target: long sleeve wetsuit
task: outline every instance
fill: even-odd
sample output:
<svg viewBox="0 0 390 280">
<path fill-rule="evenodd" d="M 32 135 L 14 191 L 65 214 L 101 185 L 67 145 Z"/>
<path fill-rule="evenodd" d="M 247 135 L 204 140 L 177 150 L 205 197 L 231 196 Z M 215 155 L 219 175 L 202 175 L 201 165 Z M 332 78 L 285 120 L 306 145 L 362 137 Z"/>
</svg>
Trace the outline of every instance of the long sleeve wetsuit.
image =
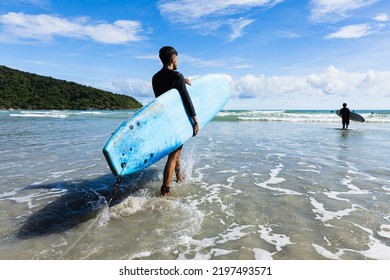
<svg viewBox="0 0 390 280">
<path fill-rule="evenodd" d="M 162 69 L 153 76 L 152 81 L 153 90 L 156 97 L 160 96 L 171 89 L 177 89 L 180 95 L 185 109 L 191 118 L 192 117 L 196 116 L 196 113 L 190 97 L 186 88 L 185 81 L 183 76 L 180 72 L 172 70 L 164 66 Z"/>
<path fill-rule="evenodd" d="M 345 108 L 341 108 L 340 111 L 340 115 L 342 116 L 342 120 L 345 122 L 349 122 L 350 116 L 350 110 L 348 108 L 344 107 Z"/>
</svg>

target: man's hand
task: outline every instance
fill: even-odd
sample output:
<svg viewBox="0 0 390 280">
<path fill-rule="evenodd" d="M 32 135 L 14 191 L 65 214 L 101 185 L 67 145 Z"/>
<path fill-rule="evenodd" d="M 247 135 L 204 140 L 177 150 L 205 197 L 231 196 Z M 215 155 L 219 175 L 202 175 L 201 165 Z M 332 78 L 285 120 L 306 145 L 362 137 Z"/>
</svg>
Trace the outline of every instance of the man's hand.
<svg viewBox="0 0 390 280">
<path fill-rule="evenodd" d="M 196 136 L 199 131 L 199 126 L 197 122 L 195 125 L 194 123 L 193 130 L 193 137 Z"/>
<path fill-rule="evenodd" d="M 196 116 L 193 116 L 193 137 L 196 136 L 199 131 L 199 126 L 198 121 Z"/>
<path fill-rule="evenodd" d="M 191 86 L 191 82 L 189 78 L 185 78 L 184 80 L 187 85 Z"/>
</svg>

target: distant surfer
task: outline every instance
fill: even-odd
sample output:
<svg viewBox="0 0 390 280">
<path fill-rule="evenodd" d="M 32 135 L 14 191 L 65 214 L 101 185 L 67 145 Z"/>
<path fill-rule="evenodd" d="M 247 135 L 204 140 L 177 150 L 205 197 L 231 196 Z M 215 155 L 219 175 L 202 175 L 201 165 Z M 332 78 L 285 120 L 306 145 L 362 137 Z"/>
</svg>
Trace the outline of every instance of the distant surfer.
<svg viewBox="0 0 390 280">
<path fill-rule="evenodd" d="M 180 72 L 176 71 L 178 66 L 178 53 L 173 47 L 165 46 L 160 49 L 159 54 L 160 59 L 163 65 L 162 69 L 153 76 L 152 81 L 153 90 L 156 98 L 159 96 L 172 89 L 177 89 L 181 97 L 185 110 L 192 120 L 193 132 L 193 137 L 197 134 L 199 130 L 198 120 L 197 119 L 195 110 L 185 84 L 191 85 L 190 79 L 185 79 Z M 163 183 L 161 189 L 161 196 L 169 195 L 170 189 L 170 185 L 172 181 L 173 175 L 175 172 L 177 183 L 183 180 L 180 168 L 180 155 L 182 148 L 182 146 L 169 154 L 164 170 L 163 177 Z"/>
<path fill-rule="evenodd" d="M 350 118 L 350 111 L 347 107 L 347 104 L 345 103 L 343 103 L 343 108 L 340 109 L 340 115 L 342 119 L 342 129 L 348 129 Z"/>
</svg>

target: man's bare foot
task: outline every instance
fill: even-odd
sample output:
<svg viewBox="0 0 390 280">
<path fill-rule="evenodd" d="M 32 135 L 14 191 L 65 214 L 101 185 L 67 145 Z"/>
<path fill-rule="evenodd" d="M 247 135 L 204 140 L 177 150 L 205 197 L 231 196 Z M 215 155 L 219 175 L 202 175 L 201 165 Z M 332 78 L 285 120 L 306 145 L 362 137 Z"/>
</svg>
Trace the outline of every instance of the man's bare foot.
<svg viewBox="0 0 390 280">
<path fill-rule="evenodd" d="M 168 187 L 162 186 L 161 188 L 161 192 L 160 196 L 163 197 L 169 196 L 170 192 L 170 187 Z"/>
<path fill-rule="evenodd" d="M 176 178 L 176 182 L 179 183 L 183 182 L 185 179 L 185 177 L 181 175 L 177 175 Z"/>
</svg>

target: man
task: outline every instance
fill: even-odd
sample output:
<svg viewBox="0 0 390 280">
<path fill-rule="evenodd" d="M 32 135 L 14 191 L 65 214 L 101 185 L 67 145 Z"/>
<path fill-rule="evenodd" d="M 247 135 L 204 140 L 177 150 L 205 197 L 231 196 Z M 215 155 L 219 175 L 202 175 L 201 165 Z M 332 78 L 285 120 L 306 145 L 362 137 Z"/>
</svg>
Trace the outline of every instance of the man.
<svg viewBox="0 0 390 280">
<path fill-rule="evenodd" d="M 197 134 L 199 130 L 198 120 L 197 119 L 195 110 L 185 84 L 191 85 L 190 80 L 184 78 L 180 72 L 176 71 L 178 66 L 178 53 L 173 47 L 165 46 L 160 49 L 159 54 L 160 59 L 163 65 L 162 69 L 153 76 L 152 81 L 153 90 L 156 97 L 161 95 L 173 88 L 177 89 L 181 97 L 185 109 L 192 120 L 193 130 L 193 137 Z M 165 196 L 169 195 L 171 181 L 175 172 L 177 183 L 183 180 L 180 169 L 180 155 L 182 146 L 170 153 L 164 169 L 163 178 L 163 183 L 161 189 L 161 196 Z"/>
<path fill-rule="evenodd" d="M 340 109 L 340 114 L 342 118 L 342 123 L 343 129 L 348 129 L 350 118 L 350 111 L 346 106 L 348 105 L 345 103 L 343 103 L 343 107 L 344 108 Z"/>
</svg>

